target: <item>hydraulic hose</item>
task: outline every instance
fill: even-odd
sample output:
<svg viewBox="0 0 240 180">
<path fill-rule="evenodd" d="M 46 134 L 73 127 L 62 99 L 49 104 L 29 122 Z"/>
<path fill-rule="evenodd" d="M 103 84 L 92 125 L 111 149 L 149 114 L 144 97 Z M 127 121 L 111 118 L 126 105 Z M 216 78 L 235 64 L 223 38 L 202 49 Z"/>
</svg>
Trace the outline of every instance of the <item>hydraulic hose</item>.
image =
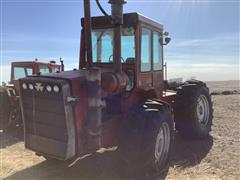
<svg viewBox="0 0 240 180">
<path fill-rule="evenodd" d="M 115 18 L 114 18 L 105 11 L 101 5 L 99 1 L 100 0 L 96 0 L 96 3 L 101 12 L 107 17 L 115 24 L 117 24 L 118 23 Z"/>
</svg>

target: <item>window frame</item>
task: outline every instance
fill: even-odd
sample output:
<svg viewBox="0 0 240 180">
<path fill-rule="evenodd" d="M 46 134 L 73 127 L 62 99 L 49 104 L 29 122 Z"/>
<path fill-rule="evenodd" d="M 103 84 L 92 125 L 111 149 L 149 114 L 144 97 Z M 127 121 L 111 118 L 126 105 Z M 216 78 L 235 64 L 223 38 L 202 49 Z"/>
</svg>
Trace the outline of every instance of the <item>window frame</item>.
<svg viewBox="0 0 240 180">
<path fill-rule="evenodd" d="M 140 24 L 139 43 L 140 41 L 139 46 L 140 51 L 139 56 L 139 73 L 144 73 L 155 72 L 159 72 L 163 71 L 164 67 L 164 54 L 163 47 L 164 49 L 163 45 L 160 45 L 161 49 L 161 56 L 162 64 L 161 62 L 162 68 L 159 70 L 154 70 L 154 61 L 153 57 L 154 59 L 153 53 L 154 55 L 153 44 L 153 36 L 154 32 L 158 33 L 159 37 L 161 36 L 162 32 L 162 30 L 161 29 L 157 29 L 150 26 L 146 24 L 142 23 Z M 151 69 L 148 71 L 141 71 L 141 56 L 142 50 L 141 46 L 142 38 L 142 28 L 146 28 L 151 31 L 151 40 L 150 38 L 151 44 L 150 43 L 151 47 L 151 52 L 150 56 L 151 58 L 150 62 L 151 64 Z"/>
<path fill-rule="evenodd" d="M 154 69 L 154 47 L 153 49 L 154 43 L 154 33 L 157 33 L 159 38 L 160 38 L 161 34 L 161 32 L 154 30 L 152 30 L 152 71 L 155 72 L 163 71 L 164 61 L 163 57 L 164 59 L 163 50 L 163 44 L 162 46 L 159 42 L 161 51 L 160 53 L 162 54 L 160 54 L 161 56 L 160 55 L 161 59 L 161 69 L 157 70 Z"/>
</svg>

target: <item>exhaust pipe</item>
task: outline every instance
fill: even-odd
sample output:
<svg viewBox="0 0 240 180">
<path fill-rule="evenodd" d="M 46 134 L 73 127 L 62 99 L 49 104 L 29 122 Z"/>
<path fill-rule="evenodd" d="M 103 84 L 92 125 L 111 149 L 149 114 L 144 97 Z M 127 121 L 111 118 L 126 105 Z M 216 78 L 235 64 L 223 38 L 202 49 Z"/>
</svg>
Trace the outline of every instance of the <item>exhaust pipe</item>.
<svg viewBox="0 0 240 180">
<path fill-rule="evenodd" d="M 116 20 L 115 24 L 116 23 L 120 25 L 124 24 L 123 23 L 123 6 L 126 2 L 126 0 L 109 0 L 109 2 L 107 3 L 111 4 L 111 9 L 112 17 Z"/>
<path fill-rule="evenodd" d="M 85 58 L 86 58 L 85 62 L 87 62 L 87 68 L 90 68 L 92 65 L 92 38 L 91 34 L 92 32 L 91 23 L 91 19 L 90 4 L 90 0 L 84 0 L 84 30 L 85 46 L 85 50 L 86 54 Z"/>
<path fill-rule="evenodd" d="M 113 19 L 114 17 L 115 21 L 114 23 L 115 25 L 113 34 L 114 38 L 114 48 L 113 53 L 114 67 L 114 71 L 119 74 L 122 73 L 121 55 L 121 26 L 123 23 L 123 5 L 127 2 L 124 0 L 109 0 L 109 2 L 107 3 L 111 4 L 111 14 Z"/>
</svg>

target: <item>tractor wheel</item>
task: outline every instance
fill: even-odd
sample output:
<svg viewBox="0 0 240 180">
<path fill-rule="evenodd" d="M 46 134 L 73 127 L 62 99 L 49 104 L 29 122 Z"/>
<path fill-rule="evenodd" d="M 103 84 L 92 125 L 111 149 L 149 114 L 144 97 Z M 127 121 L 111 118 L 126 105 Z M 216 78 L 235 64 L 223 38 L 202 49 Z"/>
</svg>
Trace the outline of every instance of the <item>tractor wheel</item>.
<svg viewBox="0 0 240 180">
<path fill-rule="evenodd" d="M 178 131 L 184 138 L 191 139 L 200 139 L 204 138 L 208 136 L 211 130 L 213 115 L 213 111 L 211 97 L 209 93 L 209 89 L 207 88 L 206 84 L 200 81 L 188 81 L 183 85 L 178 88 L 176 97 L 175 120 L 175 126 Z"/>
<path fill-rule="evenodd" d="M 166 104 L 162 102 L 149 100 L 143 106 L 132 109 L 128 114 L 124 124 L 122 130 L 121 140 L 119 144 L 119 149 L 120 157 L 124 159 L 131 167 L 136 167 L 138 171 L 143 173 L 143 176 L 151 177 L 160 175 L 168 166 L 170 152 L 172 147 L 173 141 L 173 118 L 172 113 L 170 107 Z"/>
<path fill-rule="evenodd" d="M 10 117 L 11 111 L 10 113 L 11 109 L 11 106 L 9 97 L 6 90 L 4 88 L 0 87 L 0 129 L 5 130 L 11 125 L 11 121 Z"/>
</svg>

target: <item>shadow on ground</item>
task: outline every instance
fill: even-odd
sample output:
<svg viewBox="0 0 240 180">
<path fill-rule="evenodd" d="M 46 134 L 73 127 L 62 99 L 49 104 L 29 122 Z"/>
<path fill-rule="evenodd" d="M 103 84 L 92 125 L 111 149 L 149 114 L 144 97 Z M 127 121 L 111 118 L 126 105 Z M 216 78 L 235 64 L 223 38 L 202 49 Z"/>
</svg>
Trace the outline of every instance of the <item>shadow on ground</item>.
<svg viewBox="0 0 240 180">
<path fill-rule="evenodd" d="M 23 141 L 23 129 L 22 127 L 18 127 L 12 130 L 8 130 L 7 132 L 1 131 L 0 134 L 0 140 L 1 144 L 0 145 L 0 149 L 4 148 L 8 146 L 10 146 L 19 142 Z"/>
<path fill-rule="evenodd" d="M 206 156 L 211 149 L 213 144 L 213 138 L 212 136 L 208 136 L 206 139 L 200 140 L 187 140 L 183 139 L 180 135 L 176 134 L 175 137 L 175 139 L 173 151 L 171 157 L 170 166 L 179 166 L 183 168 L 187 168 L 188 167 L 193 166 L 200 163 L 202 159 Z"/>
<path fill-rule="evenodd" d="M 128 167 L 120 163 L 120 162 L 116 157 L 116 153 L 111 151 L 112 152 L 106 152 L 101 154 L 97 153 L 91 156 L 85 158 L 74 163 L 69 168 L 69 164 L 50 163 L 46 161 L 41 162 L 41 163 L 16 173 L 4 179 L 92 179 L 90 180 L 97 179 L 141 179 L 140 172 L 132 167 Z M 211 135 L 206 140 L 190 141 L 183 140 L 177 133 L 175 137 L 175 142 L 170 162 L 170 166 L 179 166 L 185 168 L 199 164 L 203 158 L 207 155 L 211 148 L 213 144 L 213 139 Z M 168 168 L 159 178 L 164 180 L 168 172 Z"/>
</svg>

